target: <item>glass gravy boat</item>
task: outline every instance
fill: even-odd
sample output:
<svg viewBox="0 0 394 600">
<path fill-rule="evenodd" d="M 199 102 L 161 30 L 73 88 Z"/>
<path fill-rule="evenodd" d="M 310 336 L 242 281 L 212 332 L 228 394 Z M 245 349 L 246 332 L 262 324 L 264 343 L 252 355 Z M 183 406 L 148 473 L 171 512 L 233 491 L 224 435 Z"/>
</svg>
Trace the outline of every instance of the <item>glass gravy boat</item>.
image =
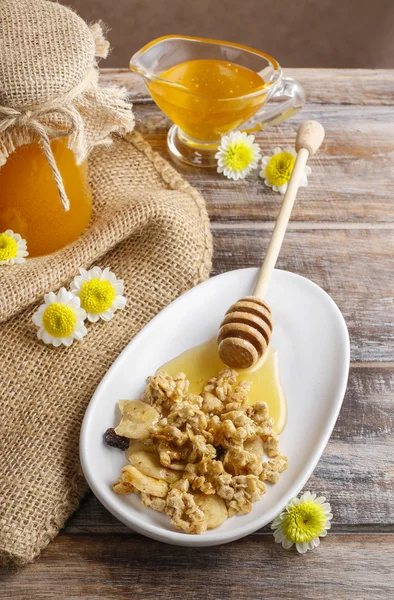
<svg viewBox="0 0 394 600">
<path fill-rule="evenodd" d="M 256 131 L 285 120 L 303 107 L 305 100 L 303 89 L 294 79 L 284 77 L 277 61 L 265 53 L 234 43 L 184 36 L 165 36 L 152 41 L 136 53 L 130 60 L 130 69 L 142 77 L 153 99 L 174 124 L 168 132 L 168 147 L 173 156 L 186 163 L 198 166 L 216 166 L 215 154 L 221 137 L 234 130 Z M 220 96 L 220 88 L 223 74 L 238 77 L 236 86 Z M 178 75 L 170 80 L 175 68 Z"/>
</svg>

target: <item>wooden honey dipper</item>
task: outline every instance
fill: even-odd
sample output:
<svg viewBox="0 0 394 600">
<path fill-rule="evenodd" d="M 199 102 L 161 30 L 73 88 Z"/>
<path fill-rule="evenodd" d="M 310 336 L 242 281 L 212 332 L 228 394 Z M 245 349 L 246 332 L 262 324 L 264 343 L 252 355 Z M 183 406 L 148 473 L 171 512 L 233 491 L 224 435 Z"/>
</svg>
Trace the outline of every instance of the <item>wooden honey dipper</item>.
<svg viewBox="0 0 394 600">
<path fill-rule="evenodd" d="M 273 326 L 271 310 L 264 299 L 268 285 L 280 251 L 300 183 L 303 171 L 309 156 L 314 154 L 320 146 L 324 138 L 324 130 L 322 124 L 313 120 L 302 123 L 297 133 L 295 148 L 297 152 L 296 160 L 272 235 L 264 262 L 260 270 L 253 294 L 239 300 L 228 309 L 219 329 L 217 340 L 219 356 L 224 363 L 234 369 L 247 369 L 253 367 L 266 351 L 270 342 Z"/>
</svg>

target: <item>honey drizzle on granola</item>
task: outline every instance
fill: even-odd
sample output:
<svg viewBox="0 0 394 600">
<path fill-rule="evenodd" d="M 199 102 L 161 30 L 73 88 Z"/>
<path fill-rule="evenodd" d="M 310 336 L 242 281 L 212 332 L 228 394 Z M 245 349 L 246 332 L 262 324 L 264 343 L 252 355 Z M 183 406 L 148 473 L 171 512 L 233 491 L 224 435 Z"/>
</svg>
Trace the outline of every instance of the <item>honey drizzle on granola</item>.
<svg viewBox="0 0 394 600">
<path fill-rule="evenodd" d="M 252 381 L 253 384 L 249 393 L 249 400 L 250 404 L 263 401 L 267 403 L 270 415 L 274 420 L 273 433 L 280 434 L 286 425 L 287 415 L 287 404 L 283 389 L 280 381 L 277 351 L 270 347 L 265 359 L 255 370 L 239 372 L 238 381 L 247 380 Z M 190 349 L 161 366 L 157 371 L 164 371 L 172 375 L 183 371 L 190 382 L 189 393 L 200 394 L 206 381 L 215 376 L 226 365 L 220 360 L 217 350 L 217 343 L 214 339 Z"/>
</svg>

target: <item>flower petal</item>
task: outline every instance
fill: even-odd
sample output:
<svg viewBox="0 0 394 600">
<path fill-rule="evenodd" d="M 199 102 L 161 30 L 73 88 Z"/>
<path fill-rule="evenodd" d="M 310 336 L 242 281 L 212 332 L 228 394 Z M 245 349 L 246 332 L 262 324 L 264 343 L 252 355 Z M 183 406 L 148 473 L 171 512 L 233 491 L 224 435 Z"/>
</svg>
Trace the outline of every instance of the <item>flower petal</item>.
<svg viewBox="0 0 394 600">
<path fill-rule="evenodd" d="M 125 297 L 121 296 L 117 296 L 113 304 L 113 307 L 117 309 L 124 309 L 127 303 L 127 299 Z"/>
<path fill-rule="evenodd" d="M 51 344 L 52 342 L 52 337 L 43 329 L 40 338 L 41 336 L 42 341 L 46 344 Z"/>
<path fill-rule="evenodd" d="M 68 302 L 67 302 L 70 307 L 74 309 L 79 309 L 80 307 L 80 297 L 73 294 L 73 296 L 70 300 L 69 298 Z"/>
<path fill-rule="evenodd" d="M 106 322 L 112 319 L 114 315 L 114 310 L 111 308 L 109 309 L 103 313 L 100 314 L 100 318 Z"/>
<path fill-rule="evenodd" d="M 303 554 L 307 552 L 308 548 L 308 547 L 307 543 L 303 542 L 301 543 L 296 543 L 296 548 L 299 553 Z"/>
<path fill-rule="evenodd" d="M 282 185 L 277 187 L 277 191 L 281 193 L 283 196 L 286 193 L 288 185 L 288 183 L 286 183 Z"/>
<path fill-rule="evenodd" d="M 113 285 L 115 292 L 117 296 L 122 296 L 124 292 L 124 284 L 122 280 L 117 280 Z"/>
<path fill-rule="evenodd" d="M 100 316 L 94 313 L 87 313 L 87 318 L 90 322 L 95 323 L 99 321 L 100 317 Z"/>
<path fill-rule="evenodd" d="M 49 292 L 49 293 L 44 295 L 44 300 L 47 305 L 51 304 L 57 301 L 57 298 L 55 293 L 53 292 Z"/>
<path fill-rule="evenodd" d="M 94 279 L 100 279 L 102 272 L 101 268 L 97 266 L 94 266 L 88 273 L 88 278 L 89 280 Z"/>
<path fill-rule="evenodd" d="M 302 173 L 301 176 L 300 180 L 299 187 L 307 187 L 308 183 L 307 177 L 305 173 Z"/>
</svg>

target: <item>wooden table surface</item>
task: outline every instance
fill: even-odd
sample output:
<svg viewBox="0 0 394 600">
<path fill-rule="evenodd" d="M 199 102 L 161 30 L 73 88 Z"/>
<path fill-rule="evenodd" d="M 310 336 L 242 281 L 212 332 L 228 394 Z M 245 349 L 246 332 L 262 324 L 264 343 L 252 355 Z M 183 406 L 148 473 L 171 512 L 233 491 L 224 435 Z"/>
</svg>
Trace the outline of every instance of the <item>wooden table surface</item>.
<svg viewBox="0 0 394 600">
<path fill-rule="evenodd" d="M 198 549 L 173 547 L 134 534 L 108 513 L 91 495 L 57 538 L 47 548 L 38 561 L 17 572 L 0 573 L 0 599 L 79 599 L 252 600 L 264 598 L 341 599 L 386 599 L 394 597 L 394 414 L 393 409 L 394 359 L 394 71 L 288 69 L 287 74 L 294 75 L 305 87 L 309 100 L 303 112 L 286 123 L 257 135 L 263 151 L 278 145 L 293 144 L 298 124 L 305 119 L 320 119 L 326 130 L 326 140 L 318 155 L 309 161 L 313 171 L 308 188 L 300 191 L 277 267 L 304 275 L 328 291 L 343 312 L 350 332 L 352 361 L 347 393 L 333 435 L 306 489 L 325 495 L 331 502 L 334 514 L 333 529 L 317 550 L 302 557 L 275 544 L 268 528 L 226 546 Z M 238 183 L 230 181 L 212 171 L 177 166 L 184 176 L 203 193 L 208 206 L 214 239 L 214 274 L 258 264 L 265 252 L 281 198 L 266 189 L 256 175 Z M 167 158 L 166 139 L 168 121 L 147 96 L 141 84 L 126 70 L 103 70 L 102 80 L 122 82 L 132 92 L 138 128 L 161 155 Z"/>
</svg>

